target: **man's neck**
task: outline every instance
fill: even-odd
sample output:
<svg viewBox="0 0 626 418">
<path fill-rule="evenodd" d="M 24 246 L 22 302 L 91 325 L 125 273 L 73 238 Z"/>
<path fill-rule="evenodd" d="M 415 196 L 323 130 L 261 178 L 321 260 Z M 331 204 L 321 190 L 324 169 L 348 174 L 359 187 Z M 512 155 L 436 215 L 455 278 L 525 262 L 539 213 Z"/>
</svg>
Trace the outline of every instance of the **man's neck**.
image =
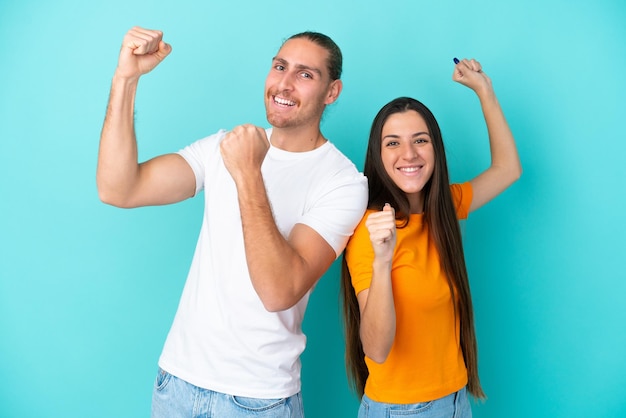
<svg viewBox="0 0 626 418">
<path fill-rule="evenodd" d="M 321 132 L 318 125 L 312 128 L 304 128 L 300 127 L 294 128 L 279 128 L 273 127 L 270 142 L 274 147 L 291 152 L 304 152 L 313 150 L 323 145 L 326 141 Z"/>
</svg>

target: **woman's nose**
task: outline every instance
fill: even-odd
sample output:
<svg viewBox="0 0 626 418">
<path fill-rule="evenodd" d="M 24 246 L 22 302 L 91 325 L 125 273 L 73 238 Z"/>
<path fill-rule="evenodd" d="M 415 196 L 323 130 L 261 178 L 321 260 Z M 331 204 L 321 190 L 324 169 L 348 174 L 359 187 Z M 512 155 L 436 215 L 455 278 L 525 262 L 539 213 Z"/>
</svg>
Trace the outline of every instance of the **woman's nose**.
<svg viewBox="0 0 626 418">
<path fill-rule="evenodd" d="M 402 150 L 402 155 L 404 159 L 411 160 L 417 157 L 417 152 L 414 147 L 413 144 L 409 143 L 410 144 L 404 144 Z"/>
</svg>

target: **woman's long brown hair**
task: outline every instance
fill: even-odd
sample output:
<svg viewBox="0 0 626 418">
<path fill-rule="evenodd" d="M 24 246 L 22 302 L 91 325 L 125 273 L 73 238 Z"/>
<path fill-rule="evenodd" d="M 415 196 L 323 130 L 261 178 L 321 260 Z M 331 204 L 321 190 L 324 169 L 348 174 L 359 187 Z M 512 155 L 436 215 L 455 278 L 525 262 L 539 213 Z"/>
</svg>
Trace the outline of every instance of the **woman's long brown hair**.
<svg viewBox="0 0 626 418">
<path fill-rule="evenodd" d="M 382 128 L 390 114 L 414 110 L 419 113 L 427 123 L 434 149 L 435 165 L 432 176 L 424 188 L 424 220 L 439 253 L 443 270 L 446 274 L 453 301 L 458 300 L 454 305 L 455 316 L 460 322 L 460 343 L 468 375 L 468 390 L 472 396 L 478 399 L 486 398 L 478 377 L 478 357 L 470 289 L 463 248 L 461 233 L 451 192 L 444 146 L 440 129 L 434 116 L 426 106 L 413 98 L 401 97 L 390 102 L 381 109 L 375 118 L 371 128 L 364 169 L 369 185 L 369 209 L 381 210 L 384 204 L 388 202 L 394 207 L 402 228 L 409 223 L 410 207 L 406 194 L 396 186 L 383 167 L 381 156 Z M 369 374 L 360 338 L 360 312 L 358 302 L 351 281 L 351 276 L 344 257 L 342 258 L 341 285 L 346 343 L 346 366 L 349 380 L 355 392 L 361 397 Z"/>
</svg>

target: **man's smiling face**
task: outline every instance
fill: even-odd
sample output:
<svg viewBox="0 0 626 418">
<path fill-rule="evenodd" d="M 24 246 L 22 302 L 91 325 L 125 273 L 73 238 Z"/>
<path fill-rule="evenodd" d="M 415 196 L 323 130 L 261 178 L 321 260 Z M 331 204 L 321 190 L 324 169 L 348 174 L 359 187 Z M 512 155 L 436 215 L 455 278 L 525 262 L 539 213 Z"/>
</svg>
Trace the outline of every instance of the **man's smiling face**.
<svg viewBox="0 0 626 418">
<path fill-rule="evenodd" d="M 286 41 L 272 61 L 272 66 L 266 79 L 265 88 L 265 102 L 267 119 L 272 126 L 278 128 L 292 128 L 314 124 L 318 125 L 326 104 L 332 103 L 336 98 L 331 92 L 333 83 L 330 79 L 327 64 L 329 54 L 326 49 L 304 38 L 297 38 Z"/>
</svg>

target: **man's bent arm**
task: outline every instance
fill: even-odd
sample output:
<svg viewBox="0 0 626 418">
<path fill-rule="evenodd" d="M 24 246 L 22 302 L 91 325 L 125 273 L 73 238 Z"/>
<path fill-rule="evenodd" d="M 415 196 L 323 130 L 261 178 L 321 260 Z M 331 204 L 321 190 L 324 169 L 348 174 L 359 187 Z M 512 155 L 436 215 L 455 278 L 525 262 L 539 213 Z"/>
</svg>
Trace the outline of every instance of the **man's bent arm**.
<svg viewBox="0 0 626 418">
<path fill-rule="evenodd" d="M 117 69 L 112 82 L 108 107 L 101 135 L 96 179 L 99 195 L 102 201 L 119 207 L 132 207 L 163 204 L 176 202 L 192 196 L 195 191 L 195 177 L 190 167 L 180 155 L 170 154 L 158 157 L 138 165 L 138 155 L 134 127 L 134 105 L 137 87 L 140 76 L 151 70 L 169 54 L 171 48 L 161 40 L 162 32 L 133 28 L 125 36 Z"/>
<path fill-rule="evenodd" d="M 303 224 L 296 224 L 286 240 L 276 226 L 260 171 L 257 176 L 249 176 L 238 183 L 238 192 L 246 256 L 252 283 L 267 311 L 278 311 L 288 309 L 297 303 L 314 285 L 330 266 L 336 257 L 334 249 L 313 229 Z"/>
</svg>

